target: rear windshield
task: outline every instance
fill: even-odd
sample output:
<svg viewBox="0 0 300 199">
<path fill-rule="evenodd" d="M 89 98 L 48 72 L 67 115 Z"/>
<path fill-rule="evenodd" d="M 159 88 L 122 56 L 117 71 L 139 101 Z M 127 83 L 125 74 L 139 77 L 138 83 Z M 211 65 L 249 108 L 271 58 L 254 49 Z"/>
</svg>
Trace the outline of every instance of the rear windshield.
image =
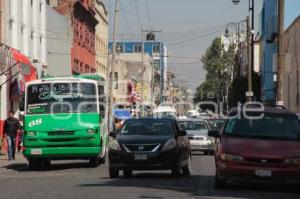
<svg viewBox="0 0 300 199">
<path fill-rule="evenodd" d="M 121 134 L 126 135 L 169 135 L 173 133 L 173 126 L 171 120 L 130 120 L 126 122 L 125 123 L 121 131 Z"/>
<path fill-rule="evenodd" d="M 234 118 L 228 120 L 225 126 L 224 135 L 232 136 L 249 137 L 271 139 L 299 139 L 300 135 L 300 124 L 298 119 L 296 115 L 288 114 L 264 113 L 264 116 L 260 119 L 253 119 L 248 117 Z M 257 116 L 259 113 L 249 113 L 248 116 Z"/>
<path fill-rule="evenodd" d="M 189 131 L 190 130 L 208 130 L 208 128 L 205 122 L 203 121 L 178 121 L 178 123 L 181 129 Z"/>
</svg>

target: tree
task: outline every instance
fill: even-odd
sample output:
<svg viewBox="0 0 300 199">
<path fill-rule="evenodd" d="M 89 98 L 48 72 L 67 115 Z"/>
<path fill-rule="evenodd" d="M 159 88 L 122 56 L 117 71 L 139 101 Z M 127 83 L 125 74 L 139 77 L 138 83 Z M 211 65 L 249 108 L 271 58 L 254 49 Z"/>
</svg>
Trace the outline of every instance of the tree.
<svg viewBox="0 0 300 199">
<path fill-rule="evenodd" d="M 236 47 L 234 44 L 230 45 L 228 51 L 224 51 L 222 44 L 221 38 L 215 38 L 203 57 L 202 58 L 203 67 L 206 72 L 206 79 L 197 89 L 195 95 L 195 99 L 194 97 L 196 103 L 200 101 L 209 100 L 218 101 L 218 97 L 225 95 L 229 89 L 231 76 L 232 72 L 234 68 L 235 60 L 235 55 Z M 208 94 L 214 93 L 215 97 L 214 99 L 208 98 Z"/>
</svg>

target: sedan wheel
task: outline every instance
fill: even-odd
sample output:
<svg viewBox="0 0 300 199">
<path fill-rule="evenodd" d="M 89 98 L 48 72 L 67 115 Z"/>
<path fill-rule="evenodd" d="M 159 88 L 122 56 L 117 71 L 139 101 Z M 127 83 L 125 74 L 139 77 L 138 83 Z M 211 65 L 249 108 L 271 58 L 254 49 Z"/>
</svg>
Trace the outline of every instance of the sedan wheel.
<svg viewBox="0 0 300 199">
<path fill-rule="evenodd" d="M 130 169 L 124 169 L 123 171 L 124 177 L 130 178 L 131 176 L 132 178 L 132 170 Z"/>
<path fill-rule="evenodd" d="M 227 185 L 226 180 L 223 180 L 219 178 L 217 174 L 215 176 L 215 185 L 214 183 L 215 188 L 219 189 L 226 188 Z"/>
<path fill-rule="evenodd" d="M 109 172 L 110 178 L 118 178 L 119 176 L 119 170 L 111 168 L 109 168 Z"/>
<path fill-rule="evenodd" d="M 182 173 L 181 172 L 182 170 L 181 165 L 181 161 L 179 160 L 177 164 L 176 164 L 172 170 L 172 176 L 175 177 L 180 177 Z"/>
</svg>

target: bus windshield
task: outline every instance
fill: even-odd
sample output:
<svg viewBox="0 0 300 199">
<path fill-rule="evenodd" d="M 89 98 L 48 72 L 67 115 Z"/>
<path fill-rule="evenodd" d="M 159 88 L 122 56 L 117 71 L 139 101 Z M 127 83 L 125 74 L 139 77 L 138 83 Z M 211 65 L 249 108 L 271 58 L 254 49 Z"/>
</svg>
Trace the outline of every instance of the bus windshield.
<svg viewBox="0 0 300 199">
<path fill-rule="evenodd" d="M 64 113 L 96 113 L 97 111 L 96 85 L 92 83 L 47 83 L 43 84 L 39 84 L 33 85 L 28 86 L 27 93 L 27 99 L 26 114 L 41 114 Z"/>
</svg>

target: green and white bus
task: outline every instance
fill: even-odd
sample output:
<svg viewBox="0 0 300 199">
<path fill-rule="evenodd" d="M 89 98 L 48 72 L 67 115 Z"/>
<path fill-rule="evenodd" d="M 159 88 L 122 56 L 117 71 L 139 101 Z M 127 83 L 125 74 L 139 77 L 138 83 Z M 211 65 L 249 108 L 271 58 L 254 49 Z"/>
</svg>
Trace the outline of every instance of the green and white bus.
<svg viewBox="0 0 300 199">
<path fill-rule="evenodd" d="M 104 79 L 99 75 L 82 75 L 67 77 L 58 77 L 46 78 L 30 82 L 26 86 L 25 96 L 23 105 L 24 109 L 24 149 L 23 153 L 29 163 L 30 169 L 37 169 L 44 166 L 49 166 L 51 160 L 78 159 L 88 159 L 91 166 L 96 167 L 100 164 L 105 162 L 108 136 L 107 125 L 106 94 L 106 88 Z"/>
</svg>

